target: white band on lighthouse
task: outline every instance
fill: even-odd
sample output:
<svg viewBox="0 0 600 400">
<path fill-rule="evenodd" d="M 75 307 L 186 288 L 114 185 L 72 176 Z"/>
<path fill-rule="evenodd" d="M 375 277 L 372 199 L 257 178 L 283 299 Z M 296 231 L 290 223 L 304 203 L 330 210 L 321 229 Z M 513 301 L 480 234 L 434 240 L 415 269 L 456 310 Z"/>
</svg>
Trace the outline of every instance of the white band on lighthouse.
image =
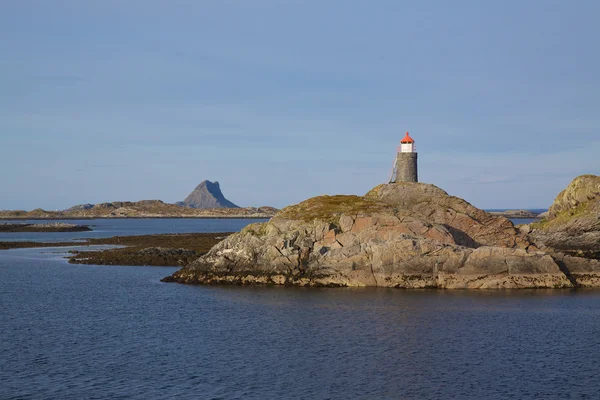
<svg viewBox="0 0 600 400">
<path fill-rule="evenodd" d="M 400 151 L 403 153 L 410 153 L 415 152 L 414 143 L 401 143 L 400 147 Z"/>
</svg>

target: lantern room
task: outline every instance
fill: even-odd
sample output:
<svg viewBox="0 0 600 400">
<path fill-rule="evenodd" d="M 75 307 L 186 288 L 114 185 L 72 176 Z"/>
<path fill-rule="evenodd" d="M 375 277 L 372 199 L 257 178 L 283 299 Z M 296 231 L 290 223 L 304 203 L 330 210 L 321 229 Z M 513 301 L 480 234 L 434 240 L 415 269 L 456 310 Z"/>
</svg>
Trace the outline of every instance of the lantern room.
<svg viewBox="0 0 600 400">
<path fill-rule="evenodd" d="M 406 132 L 406 134 L 404 138 L 400 141 L 400 152 L 403 153 L 412 153 L 416 152 L 416 149 L 415 142 L 410 136 L 408 132 Z"/>
</svg>

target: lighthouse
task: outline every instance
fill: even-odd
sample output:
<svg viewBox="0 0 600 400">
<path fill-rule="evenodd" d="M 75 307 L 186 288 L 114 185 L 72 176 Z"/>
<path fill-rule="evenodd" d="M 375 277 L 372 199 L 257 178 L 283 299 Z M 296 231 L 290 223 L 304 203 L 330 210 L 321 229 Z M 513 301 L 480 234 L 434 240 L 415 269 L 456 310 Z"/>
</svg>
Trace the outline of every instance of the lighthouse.
<svg viewBox="0 0 600 400">
<path fill-rule="evenodd" d="M 405 137 L 400 141 L 390 180 L 390 183 L 403 182 L 418 182 L 417 163 L 417 155 L 415 141 L 410 136 L 407 131 Z"/>
</svg>

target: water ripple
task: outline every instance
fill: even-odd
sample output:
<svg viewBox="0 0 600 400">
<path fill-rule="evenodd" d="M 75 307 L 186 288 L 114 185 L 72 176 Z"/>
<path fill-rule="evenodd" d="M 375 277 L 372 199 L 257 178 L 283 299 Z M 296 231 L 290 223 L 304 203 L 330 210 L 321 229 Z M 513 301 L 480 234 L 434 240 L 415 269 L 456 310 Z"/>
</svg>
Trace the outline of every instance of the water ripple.
<svg viewBox="0 0 600 400">
<path fill-rule="evenodd" d="M 159 279 L 175 270 L 168 268 L 70 265 L 56 257 L 43 257 L 31 249 L 30 257 L 12 257 L 8 251 L 0 256 L 0 399 L 88 398 L 93 399 L 349 399 L 414 399 L 597 398 L 600 388 L 596 373 L 600 368 L 600 291 L 541 291 L 475 292 L 281 288 L 198 287 L 159 283 Z"/>
</svg>

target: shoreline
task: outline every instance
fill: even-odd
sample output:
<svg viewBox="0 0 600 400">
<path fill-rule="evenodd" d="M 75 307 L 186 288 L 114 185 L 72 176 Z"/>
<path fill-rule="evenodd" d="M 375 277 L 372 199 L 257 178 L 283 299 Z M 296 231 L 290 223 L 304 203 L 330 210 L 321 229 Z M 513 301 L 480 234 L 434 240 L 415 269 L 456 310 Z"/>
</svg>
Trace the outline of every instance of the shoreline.
<svg viewBox="0 0 600 400">
<path fill-rule="evenodd" d="M 24 241 L 20 242 L 0 242 L 0 251 L 5 250 L 29 248 L 55 248 L 82 247 L 100 245 L 117 245 L 119 248 L 101 249 L 84 249 L 67 251 L 67 258 L 70 264 L 139 266 L 157 266 L 180 267 L 195 260 L 206 253 L 216 244 L 231 234 L 231 232 L 217 232 L 215 233 L 199 233 L 117 236 L 105 238 L 88 238 L 81 241 L 43 242 Z"/>
<path fill-rule="evenodd" d="M 85 220 L 108 219 L 106 220 L 115 219 L 251 219 L 270 220 L 272 216 L 267 217 L 251 216 L 148 216 L 146 217 L 0 217 L 0 221 L 36 220 Z"/>
<path fill-rule="evenodd" d="M 0 232 L 5 233 L 53 233 L 78 232 L 93 231 L 88 225 L 82 225 L 57 222 L 52 223 L 44 223 L 40 224 L 34 223 L 0 223 Z"/>
<path fill-rule="evenodd" d="M 504 211 L 486 211 L 490 214 L 496 216 L 501 216 L 510 219 L 542 219 L 543 217 L 541 213 L 525 210 L 508 210 Z"/>
</svg>

